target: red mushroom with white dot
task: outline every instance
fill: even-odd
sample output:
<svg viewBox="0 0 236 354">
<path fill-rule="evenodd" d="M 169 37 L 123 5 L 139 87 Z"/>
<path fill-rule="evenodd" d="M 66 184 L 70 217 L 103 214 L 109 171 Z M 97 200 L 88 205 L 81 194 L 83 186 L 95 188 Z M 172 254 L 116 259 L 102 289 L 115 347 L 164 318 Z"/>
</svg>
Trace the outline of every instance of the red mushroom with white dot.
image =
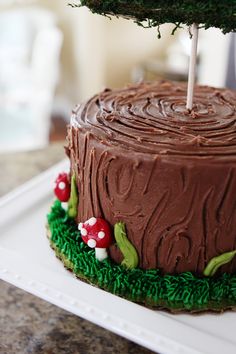
<svg viewBox="0 0 236 354">
<path fill-rule="evenodd" d="M 71 186 L 69 181 L 68 174 L 63 172 L 59 174 L 55 182 L 54 193 L 57 198 L 63 203 L 68 202 L 69 198 L 70 198 Z"/>
<path fill-rule="evenodd" d="M 99 218 L 92 217 L 83 223 L 79 223 L 78 228 L 80 230 L 81 236 L 84 242 L 91 248 L 95 248 L 95 256 L 97 260 L 102 261 L 108 257 L 107 251 L 106 249 L 112 244 L 113 240 L 110 227 L 106 220 Z"/>
</svg>

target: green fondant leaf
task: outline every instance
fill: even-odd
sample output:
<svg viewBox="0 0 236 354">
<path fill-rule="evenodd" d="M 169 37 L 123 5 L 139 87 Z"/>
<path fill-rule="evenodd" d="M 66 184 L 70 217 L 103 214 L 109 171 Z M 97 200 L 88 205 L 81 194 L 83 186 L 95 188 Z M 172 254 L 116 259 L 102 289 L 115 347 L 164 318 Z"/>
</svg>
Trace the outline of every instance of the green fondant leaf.
<svg viewBox="0 0 236 354">
<path fill-rule="evenodd" d="M 127 268 L 130 269 L 136 268 L 138 265 L 138 255 L 136 250 L 130 241 L 128 240 L 125 229 L 125 225 L 123 222 L 119 222 L 115 224 L 114 229 L 114 235 L 118 246 L 124 257 L 124 258 L 121 264 Z"/>
<path fill-rule="evenodd" d="M 234 257 L 236 254 L 236 250 L 230 252 L 224 253 L 211 259 L 204 270 L 203 274 L 206 276 L 212 276 L 215 274 L 219 267 L 232 261 Z"/>
<path fill-rule="evenodd" d="M 72 218 L 76 218 L 77 214 L 78 202 L 78 194 L 76 182 L 76 178 L 74 172 L 71 178 L 71 189 L 70 198 L 68 202 L 68 216 Z"/>
</svg>

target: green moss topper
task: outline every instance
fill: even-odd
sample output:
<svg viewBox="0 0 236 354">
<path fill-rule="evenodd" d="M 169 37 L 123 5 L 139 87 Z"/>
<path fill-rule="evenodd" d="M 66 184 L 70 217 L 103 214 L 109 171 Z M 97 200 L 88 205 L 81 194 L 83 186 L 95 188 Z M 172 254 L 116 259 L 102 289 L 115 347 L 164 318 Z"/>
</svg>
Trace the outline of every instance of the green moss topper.
<svg viewBox="0 0 236 354">
<path fill-rule="evenodd" d="M 189 272 L 178 274 L 180 275 L 162 275 L 158 269 L 144 270 L 137 268 L 129 270 L 122 266 L 115 263 L 109 259 L 100 262 L 93 257 L 95 251 L 87 246 L 82 240 L 75 221 L 67 216 L 65 210 L 61 208 L 61 203 L 57 200 L 54 204 L 48 216 L 48 222 L 51 246 L 53 247 L 57 255 L 63 262 L 66 267 L 74 272 L 76 276 L 112 293 L 138 303 L 142 303 L 147 306 L 163 308 L 173 311 L 201 311 L 208 310 L 221 311 L 229 308 L 236 307 L 236 274 L 224 274 L 219 277 L 198 277 Z"/>
<path fill-rule="evenodd" d="M 199 23 L 203 28 L 218 27 L 225 33 L 233 31 L 236 31 L 236 0 L 227 1 L 211 0 L 202 0 L 198 1 L 192 0 L 135 0 L 131 1 L 125 0 L 81 0 L 79 4 L 75 2 L 70 3 L 71 6 L 88 6 L 92 12 L 104 15 L 115 15 L 134 19 L 138 24 L 150 27 L 156 27 L 165 23 L 174 23 L 178 27 L 182 24 L 190 25 L 193 23 Z"/>
</svg>

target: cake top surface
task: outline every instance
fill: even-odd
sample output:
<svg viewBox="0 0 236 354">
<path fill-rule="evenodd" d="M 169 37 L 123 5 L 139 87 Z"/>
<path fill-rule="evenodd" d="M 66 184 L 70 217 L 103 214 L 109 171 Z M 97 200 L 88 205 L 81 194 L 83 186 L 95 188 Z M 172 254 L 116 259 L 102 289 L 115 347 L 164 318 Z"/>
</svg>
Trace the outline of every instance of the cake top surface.
<svg viewBox="0 0 236 354">
<path fill-rule="evenodd" d="M 214 88 L 206 86 L 195 86 L 193 111 L 189 112 L 186 108 L 186 93 L 187 89 L 185 83 L 175 83 L 167 81 L 159 81 L 161 82 L 143 83 L 129 86 L 119 90 L 111 90 L 107 89 L 93 97 L 88 101 L 79 106 L 73 111 L 71 125 L 91 135 L 96 139 L 110 147 L 119 145 L 120 149 L 142 153 L 165 156 L 196 158 L 218 160 L 236 160 L 236 91 Z"/>
</svg>

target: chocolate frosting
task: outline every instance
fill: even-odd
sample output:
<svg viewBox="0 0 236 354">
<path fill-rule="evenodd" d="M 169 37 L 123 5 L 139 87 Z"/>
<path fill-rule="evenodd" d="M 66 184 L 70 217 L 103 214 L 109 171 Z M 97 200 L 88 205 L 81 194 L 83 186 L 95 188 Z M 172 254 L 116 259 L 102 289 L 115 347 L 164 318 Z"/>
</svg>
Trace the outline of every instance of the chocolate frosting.
<svg viewBox="0 0 236 354">
<path fill-rule="evenodd" d="M 191 112 L 186 109 L 186 84 L 162 81 L 153 83 L 144 83 L 133 85 L 121 90 L 106 90 L 75 109 L 72 116 L 68 137 L 69 143 L 68 147 L 71 161 L 71 168 L 76 175 L 80 198 L 78 213 L 78 221 L 84 221 L 92 216 L 103 217 L 113 225 L 118 221 L 125 222 L 129 239 L 135 247 L 139 256 L 139 265 L 143 268 L 159 268 L 165 272 L 172 273 L 191 271 L 201 274 L 209 260 L 213 257 L 236 248 L 236 200 L 234 196 L 236 189 L 236 92 L 204 86 L 195 86 L 194 106 Z M 110 256 L 117 261 L 122 260 L 119 251 L 114 244 L 110 249 Z M 220 268 L 224 271 L 233 272 L 236 268 L 236 260 Z"/>
</svg>

